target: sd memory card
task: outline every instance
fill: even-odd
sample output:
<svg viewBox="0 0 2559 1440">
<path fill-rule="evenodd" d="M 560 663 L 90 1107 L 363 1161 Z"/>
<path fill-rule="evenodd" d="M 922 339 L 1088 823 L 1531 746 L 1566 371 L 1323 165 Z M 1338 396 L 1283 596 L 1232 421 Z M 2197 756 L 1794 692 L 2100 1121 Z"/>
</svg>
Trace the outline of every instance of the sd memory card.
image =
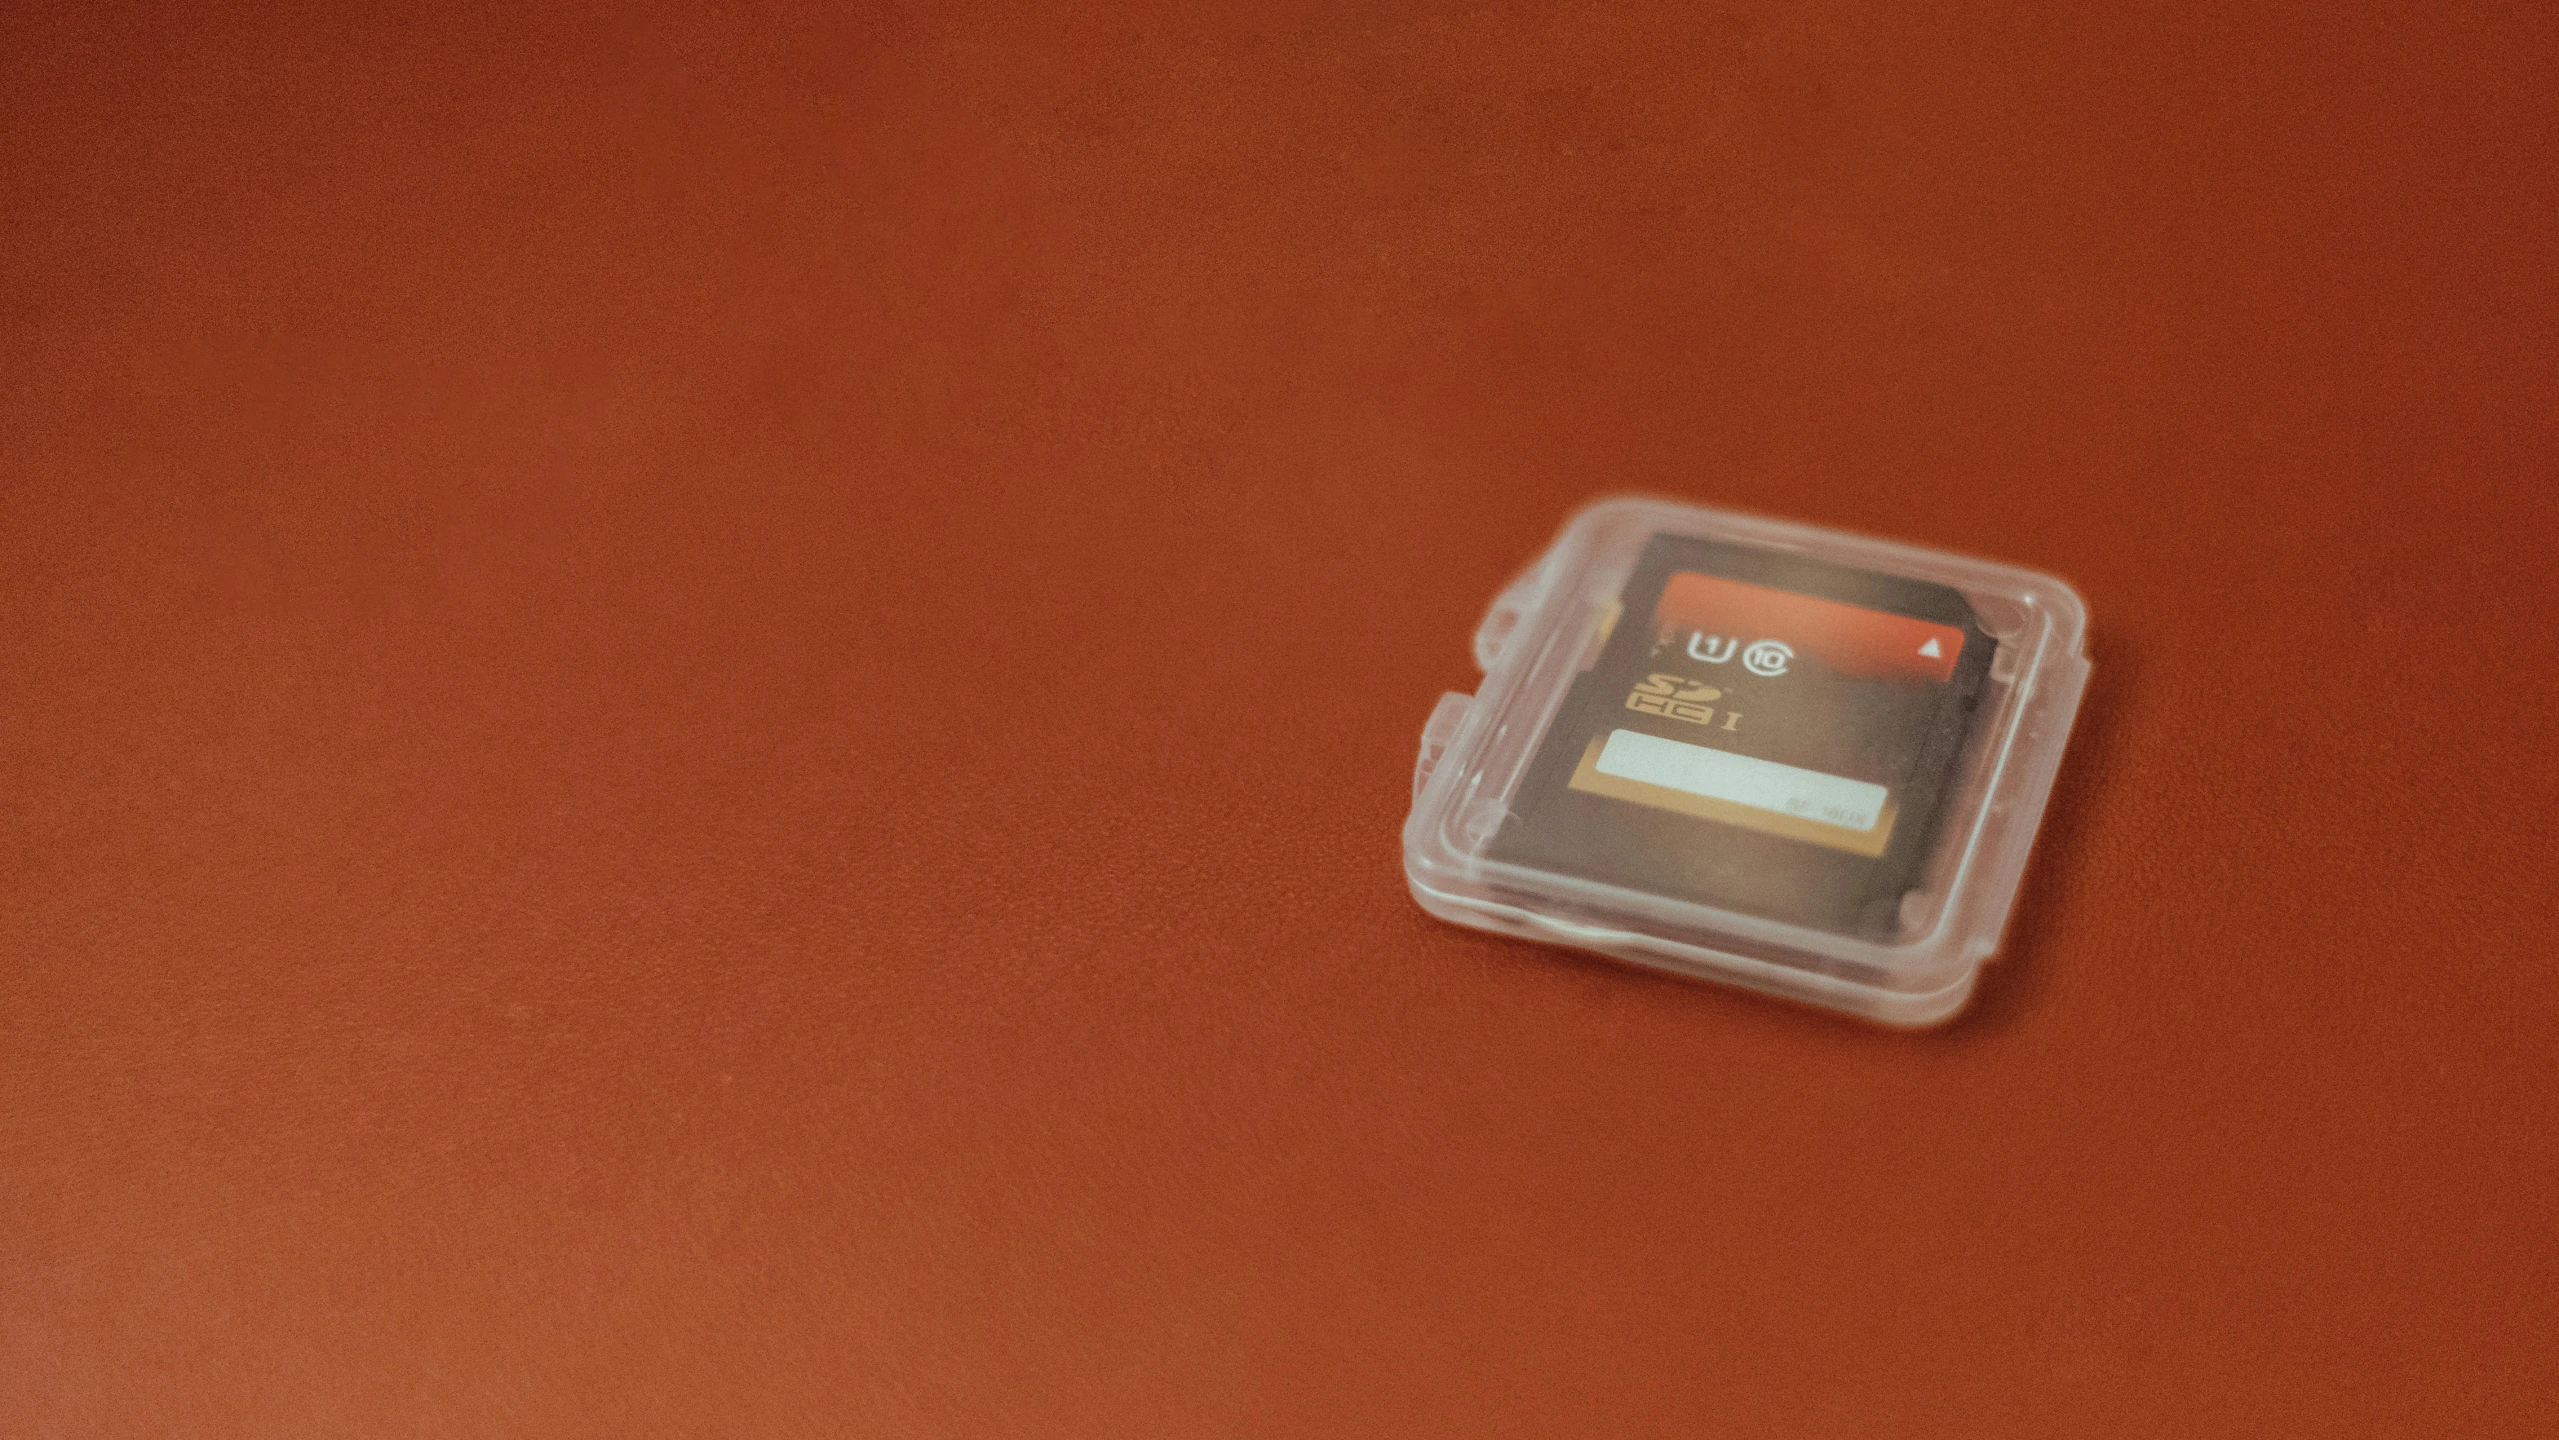
<svg viewBox="0 0 2559 1440">
<path fill-rule="evenodd" d="M 1726 542 L 1658 534 L 1644 546 L 1596 664 L 1576 678 L 1489 853 L 1491 857 L 1836 932 L 1885 937 L 1898 931 L 1995 648 L 1960 593 L 1949 587 Z"/>
<path fill-rule="evenodd" d="M 2033 571 L 1788 523 L 1651 500 L 1618 498 L 1590 506 L 1494 605 L 1476 639 L 1486 678 L 1475 695 L 1444 695 L 1426 731 L 1404 843 L 1408 884 L 1426 910 L 1465 925 L 1537 938 L 1789 995 L 1896 1024 L 1925 1024 L 1954 1012 L 1998 943 L 2087 674 L 2084 605 L 2065 583 Z"/>
</svg>

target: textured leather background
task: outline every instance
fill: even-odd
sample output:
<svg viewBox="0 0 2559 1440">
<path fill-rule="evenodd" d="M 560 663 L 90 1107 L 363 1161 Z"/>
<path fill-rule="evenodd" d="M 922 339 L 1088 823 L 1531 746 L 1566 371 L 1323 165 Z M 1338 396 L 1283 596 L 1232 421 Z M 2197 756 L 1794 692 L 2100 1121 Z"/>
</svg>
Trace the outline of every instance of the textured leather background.
<svg viewBox="0 0 2559 1440">
<path fill-rule="evenodd" d="M 1742 4 L 558 9 L 12 6 L 0 35 L 0 1432 L 17 1435 L 2547 1435 L 2557 1429 L 2553 884 L 2555 20 L 2548 6 Z M 1584 497 L 1625 488 L 1686 496 L 2018 560 L 2072 577 L 2093 603 L 2096 680 L 2011 937 L 1967 1020 L 1916 1038 L 1440 926 L 1406 898 L 1396 844 L 1417 733 L 1491 595 Z"/>
</svg>

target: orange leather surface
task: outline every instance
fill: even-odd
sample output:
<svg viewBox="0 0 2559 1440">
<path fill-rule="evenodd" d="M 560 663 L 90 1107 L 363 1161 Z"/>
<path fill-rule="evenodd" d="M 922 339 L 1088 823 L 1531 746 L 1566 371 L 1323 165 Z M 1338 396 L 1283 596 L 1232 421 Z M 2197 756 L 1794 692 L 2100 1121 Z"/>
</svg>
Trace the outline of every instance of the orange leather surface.
<svg viewBox="0 0 2559 1440">
<path fill-rule="evenodd" d="M 12 6 L 0 59 L 0 1434 L 91 1435 L 2543 1435 L 2554 1433 L 2554 623 L 2553 15 L 2536 6 L 1876 6 L 1741 6 L 328 8 Z M 1587 496 L 1649 490 L 2011 559 L 2069 576 L 2092 602 L 2095 679 L 2003 959 L 1952 1029 L 1910 1037 L 1433 923 L 1405 895 L 1397 839 L 1418 732 L 1491 595 Z"/>
</svg>

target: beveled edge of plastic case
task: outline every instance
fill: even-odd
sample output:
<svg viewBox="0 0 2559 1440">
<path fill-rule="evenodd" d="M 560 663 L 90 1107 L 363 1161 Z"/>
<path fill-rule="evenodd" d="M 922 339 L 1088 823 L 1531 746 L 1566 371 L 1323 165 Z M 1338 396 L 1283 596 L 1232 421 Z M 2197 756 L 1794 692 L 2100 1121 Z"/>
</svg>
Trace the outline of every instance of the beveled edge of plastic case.
<svg viewBox="0 0 2559 1440">
<path fill-rule="evenodd" d="M 1969 999 L 1981 965 L 1997 952 L 2088 675 L 2085 603 L 2060 579 L 2018 567 L 1783 521 L 1635 495 L 1600 498 L 1571 516 L 1549 548 L 1494 599 L 1473 639 L 1483 680 L 1475 694 L 1443 694 L 1425 727 L 1403 839 L 1407 879 L 1416 901 L 1430 914 L 1463 925 L 1598 953 L 1632 963 L 1789 997 L 1889 1025 L 1917 1028 L 1947 1020 Z M 1841 935 L 1556 873 L 1487 861 L 1481 854 L 1645 541 L 1659 532 L 1738 542 L 1951 586 L 1965 596 L 1999 646 L 1927 866 L 1921 913 L 1904 936 L 1887 941 Z"/>
</svg>

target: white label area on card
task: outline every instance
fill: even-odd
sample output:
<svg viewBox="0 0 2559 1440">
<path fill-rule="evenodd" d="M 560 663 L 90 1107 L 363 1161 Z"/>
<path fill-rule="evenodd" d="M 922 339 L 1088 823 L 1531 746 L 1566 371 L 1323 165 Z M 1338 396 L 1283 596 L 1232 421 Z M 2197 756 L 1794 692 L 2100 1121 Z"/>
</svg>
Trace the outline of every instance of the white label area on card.
<svg viewBox="0 0 2559 1440">
<path fill-rule="evenodd" d="M 1609 736 L 1593 767 L 1601 774 L 1857 831 L 1871 830 L 1881 818 L 1888 796 L 1886 787 L 1620 728 Z"/>
</svg>

